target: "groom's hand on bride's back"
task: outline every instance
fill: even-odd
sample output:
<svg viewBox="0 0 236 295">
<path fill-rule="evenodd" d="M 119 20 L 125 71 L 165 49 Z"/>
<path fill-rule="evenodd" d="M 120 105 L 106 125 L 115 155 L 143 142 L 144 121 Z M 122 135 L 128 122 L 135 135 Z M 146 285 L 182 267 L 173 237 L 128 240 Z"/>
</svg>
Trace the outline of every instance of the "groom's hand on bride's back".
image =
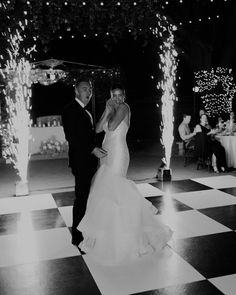
<svg viewBox="0 0 236 295">
<path fill-rule="evenodd" d="M 98 158 L 102 158 L 106 156 L 107 156 L 107 151 L 102 148 L 97 147 L 96 146 L 92 152 L 92 154 L 96 156 Z"/>
</svg>

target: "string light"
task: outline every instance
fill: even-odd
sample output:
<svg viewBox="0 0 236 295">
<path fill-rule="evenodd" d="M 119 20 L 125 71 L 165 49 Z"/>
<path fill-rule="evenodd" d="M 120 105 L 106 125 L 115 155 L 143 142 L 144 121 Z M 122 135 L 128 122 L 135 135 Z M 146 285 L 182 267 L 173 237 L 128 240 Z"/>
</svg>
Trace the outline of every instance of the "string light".
<svg viewBox="0 0 236 295">
<path fill-rule="evenodd" d="M 165 5 L 169 5 L 171 2 L 166 1 L 165 4 Z M 179 4 L 183 4 L 183 0 L 179 0 Z M 213 0 L 208 0 L 212 3 L 215 1 Z M 223 0 L 226 2 L 227 2 L 227 0 Z M 187 1 L 186 0 L 186 2 L 187 2 Z"/>
<path fill-rule="evenodd" d="M 209 21 L 210 20 L 214 20 L 214 18 L 209 16 L 207 17 L 203 18 L 205 19 L 201 18 L 198 18 L 197 21 L 200 22 L 204 21 L 204 19 Z M 194 24 L 195 23 L 191 20 L 188 20 L 184 21 L 184 23 Z M 179 22 L 179 25 L 182 26 L 183 25 L 183 21 Z M 221 17 L 218 15 L 216 15 L 215 18 L 218 19 Z"/>
</svg>

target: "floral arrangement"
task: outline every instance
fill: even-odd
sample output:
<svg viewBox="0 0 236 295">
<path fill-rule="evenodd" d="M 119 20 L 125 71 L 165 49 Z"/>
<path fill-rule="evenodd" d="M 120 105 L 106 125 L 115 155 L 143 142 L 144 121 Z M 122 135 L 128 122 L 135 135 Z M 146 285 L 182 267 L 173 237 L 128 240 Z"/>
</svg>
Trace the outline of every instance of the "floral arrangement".
<svg viewBox="0 0 236 295">
<path fill-rule="evenodd" d="M 58 155 L 63 154 L 68 152 L 68 142 L 66 141 L 60 141 L 58 140 L 53 136 L 46 141 L 42 141 L 41 145 L 40 146 L 40 154 L 45 155 L 49 155 L 53 157 Z"/>
</svg>

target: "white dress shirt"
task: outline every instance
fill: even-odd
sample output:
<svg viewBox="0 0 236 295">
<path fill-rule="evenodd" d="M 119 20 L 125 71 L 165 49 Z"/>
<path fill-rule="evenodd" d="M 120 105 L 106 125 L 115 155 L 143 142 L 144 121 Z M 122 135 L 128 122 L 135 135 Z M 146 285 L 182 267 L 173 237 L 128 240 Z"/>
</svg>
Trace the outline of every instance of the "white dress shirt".
<svg viewBox="0 0 236 295">
<path fill-rule="evenodd" d="M 85 110 L 89 116 L 92 124 L 93 126 L 93 118 L 90 112 L 86 109 Z M 84 109 L 85 107 L 85 106 L 83 102 L 76 98 L 75 99 Z"/>
</svg>

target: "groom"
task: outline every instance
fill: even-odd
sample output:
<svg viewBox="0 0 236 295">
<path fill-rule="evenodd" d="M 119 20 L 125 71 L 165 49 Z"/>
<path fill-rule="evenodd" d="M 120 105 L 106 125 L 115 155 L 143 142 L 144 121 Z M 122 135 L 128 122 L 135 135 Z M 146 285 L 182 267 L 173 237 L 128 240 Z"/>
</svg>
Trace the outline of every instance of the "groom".
<svg viewBox="0 0 236 295">
<path fill-rule="evenodd" d="M 72 223 L 72 244 L 77 246 L 82 240 L 82 233 L 77 230 L 78 225 L 85 213 L 88 196 L 92 177 L 96 171 L 98 163 L 98 158 L 106 157 L 106 153 L 102 148 L 96 147 L 95 140 L 95 133 L 93 123 L 93 119 L 90 113 L 85 108 L 89 102 L 92 96 L 92 86 L 90 81 L 83 79 L 84 80 L 77 81 L 75 87 L 75 99 L 64 108 L 62 115 L 62 122 L 66 139 L 69 145 L 69 166 L 75 179 L 75 198 L 73 206 Z"/>
</svg>

